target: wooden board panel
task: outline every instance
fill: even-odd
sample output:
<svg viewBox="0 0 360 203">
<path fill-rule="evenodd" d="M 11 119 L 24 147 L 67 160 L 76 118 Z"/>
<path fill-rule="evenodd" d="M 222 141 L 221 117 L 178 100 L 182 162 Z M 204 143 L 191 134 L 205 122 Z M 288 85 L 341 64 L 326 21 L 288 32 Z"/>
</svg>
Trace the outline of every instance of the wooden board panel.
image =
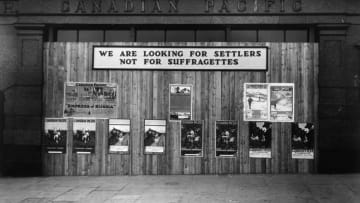
<svg viewBox="0 0 360 203">
<path fill-rule="evenodd" d="M 44 91 L 45 117 L 62 117 L 63 105 L 63 85 L 65 81 L 82 82 L 109 82 L 118 84 L 119 105 L 117 117 L 131 120 L 131 142 L 128 154 L 108 154 L 108 121 L 104 119 L 97 119 L 97 138 L 95 153 L 90 155 L 78 155 L 72 153 L 72 118 L 69 123 L 67 154 L 43 154 L 44 174 L 50 175 L 135 175 L 150 174 L 154 175 L 171 174 L 229 174 L 252 173 L 310 173 L 315 172 L 317 160 L 297 160 L 291 159 L 291 123 L 273 123 L 272 159 L 259 159 L 249 158 L 248 147 L 249 127 L 248 123 L 243 121 L 243 82 L 284 82 L 295 83 L 295 122 L 314 122 L 317 128 L 317 114 L 318 92 L 317 85 L 318 63 L 318 44 L 304 43 L 201 43 L 205 45 L 269 46 L 268 71 L 184 71 L 100 70 L 92 71 L 92 45 L 131 45 L 127 43 L 46 43 L 44 49 L 44 69 L 45 76 Z M 203 120 L 204 126 L 204 157 L 180 157 L 180 121 L 168 121 L 169 103 L 169 84 L 192 84 L 193 88 L 192 102 L 193 106 L 193 120 Z M 216 120 L 237 120 L 239 124 L 238 156 L 231 158 L 215 158 L 215 124 Z M 143 155 L 144 119 L 160 119 L 167 120 L 166 148 L 164 154 L 153 154 Z M 194 46 L 194 43 L 182 43 L 182 45 Z M 317 139 L 317 130 L 315 140 L 315 144 Z"/>
</svg>

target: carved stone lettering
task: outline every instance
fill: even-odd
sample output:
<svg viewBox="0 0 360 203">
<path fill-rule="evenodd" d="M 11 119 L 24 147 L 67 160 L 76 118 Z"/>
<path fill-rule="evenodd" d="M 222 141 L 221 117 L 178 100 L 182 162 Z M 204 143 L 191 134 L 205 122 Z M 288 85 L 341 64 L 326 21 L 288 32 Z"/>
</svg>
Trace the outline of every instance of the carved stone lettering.
<svg viewBox="0 0 360 203">
<path fill-rule="evenodd" d="M 179 0 L 169 0 L 169 13 L 174 12 L 172 11 L 177 12 L 178 12 L 178 4 Z"/>
<path fill-rule="evenodd" d="M 245 12 L 247 8 L 246 5 L 246 0 L 238 0 L 237 8 L 238 12 Z"/>
<path fill-rule="evenodd" d="M 133 12 L 134 10 L 134 5 L 133 0 L 125 0 L 125 10 L 123 11 L 128 12 Z"/>
<path fill-rule="evenodd" d="M 154 0 L 154 2 L 152 12 L 153 13 L 157 12 L 160 13 L 162 12 L 161 9 L 159 0 Z"/>
<path fill-rule="evenodd" d="M 205 0 L 205 12 L 208 13 L 213 11 L 215 5 L 214 0 Z"/>
<path fill-rule="evenodd" d="M 77 9 L 76 7 L 75 13 L 86 13 L 86 8 L 85 1 L 83 0 L 79 0 L 77 5 Z"/>
<path fill-rule="evenodd" d="M 63 0 L 61 6 L 61 11 L 62 13 L 66 13 L 70 12 L 70 1 L 68 0 Z"/>
<path fill-rule="evenodd" d="M 219 11 L 221 14 L 224 10 L 227 14 L 228 13 L 231 11 L 228 9 L 228 0 L 222 0 L 222 5 Z"/>
<path fill-rule="evenodd" d="M 111 0 L 110 3 L 109 10 L 108 8 L 108 13 L 118 13 L 119 11 L 115 0 Z"/>
</svg>

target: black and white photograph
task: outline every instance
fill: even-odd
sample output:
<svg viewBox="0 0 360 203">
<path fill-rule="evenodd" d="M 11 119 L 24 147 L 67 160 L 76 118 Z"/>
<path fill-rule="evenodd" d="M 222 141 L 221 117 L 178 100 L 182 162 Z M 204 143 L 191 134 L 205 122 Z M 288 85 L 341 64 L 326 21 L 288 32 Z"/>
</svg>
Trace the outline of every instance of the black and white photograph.
<svg viewBox="0 0 360 203">
<path fill-rule="evenodd" d="M 73 126 L 73 153 L 82 154 L 88 154 L 95 153 L 96 137 L 96 119 L 86 118 L 88 119 L 83 118 L 85 119 L 74 119 Z"/>
<path fill-rule="evenodd" d="M 144 139 L 144 152 L 145 154 L 158 153 L 164 153 L 165 151 L 166 137 L 166 120 L 145 120 L 145 125 L 144 132 L 145 130 Z"/>
<path fill-rule="evenodd" d="M 130 120 L 126 119 L 109 119 L 109 134 L 108 141 L 109 149 L 109 153 L 128 153 L 131 139 L 130 138 Z"/>
<path fill-rule="evenodd" d="M 272 132 L 272 124 L 269 122 L 250 122 L 249 125 L 249 157 L 252 158 L 271 158 L 271 154 Z"/>
<path fill-rule="evenodd" d="M 230 120 L 224 120 L 222 121 L 216 121 L 216 135 L 215 139 L 216 157 L 236 157 L 238 152 L 238 121 Z"/>
<path fill-rule="evenodd" d="M 295 159 L 314 159 L 314 138 L 315 128 L 313 123 L 292 123 L 292 128 L 291 126 L 292 132 L 291 142 L 292 144 L 292 158 Z"/>
<path fill-rule="evenodd" d="M 67 119 L 57 118 L 45 118 L 44 130 L 43 139 L 43 144 L 47 153 L 66 153 L 67 137 L 68 124 L 68 120 Z"/>
<path fill-rule="evenodd" d="M 169 110 L 170 116 L 170 120 L 191 120 L 192 118 L 192 101 L 191 97 L 192 91 L 192 85 L 186 84 L 170 84 L 169 91 L 170 89 L 170 96 L 169 94 L 170 99 Z"/>
<path fill-rule="evenodd" d="M 241 202 L 302 203 L 360 203 L 360 0 L 0 0 L 0 203 L 66 202 L 185 203 L 237 203 Z"/>
<path fill-rule="evenodd" d="M 203 156 L 203 125 L 202 121 L 195 121 L 189 120 L 191 121 L 182 121 L 181 124 L 181 147 L 180 145 L 181 156 Z"/>
</svg>

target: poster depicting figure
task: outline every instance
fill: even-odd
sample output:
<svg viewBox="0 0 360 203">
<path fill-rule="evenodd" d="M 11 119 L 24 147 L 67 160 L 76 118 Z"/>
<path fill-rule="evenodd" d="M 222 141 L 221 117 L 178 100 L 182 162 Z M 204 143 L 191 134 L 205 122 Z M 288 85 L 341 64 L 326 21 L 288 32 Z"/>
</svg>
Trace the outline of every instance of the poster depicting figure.
<svg viewBox="0 0 360 203">
<path fill-rule="evenodd" d="M 45 130 L 43 138 L 43 142 L 45 149 L 47 153 L 66 153 L 67 132 L 68 128 L 68 123 L 67 119 L 59 118 L 45 118 L 44 130 Z"/>
<path fill-rule="evenodd" d="M 185 120 L 181 122 L 181 143 L 180 141 L 181 147 L 180 145 L 181 156 L 203 156 L 203 128 L 202 121 L 190 121 Z"/>
<path fill-rule="evenodd" d="M 216 135 L 215 139 L 216 157 L 235 157 L 237 154 L 238 148 L 237 144 L 238 130 L 238 125 L 237 121 L 216 121 Z"/>
<path fill-rule="evenodd" d="M 249 157 L 252 158 L 271 158 L 271 147 L 272 137 L 272 127 L 270 122 L 250 122 L 249 125 Z"/>
<path fill-rule="evenodd" d="M 109 153 L 127 153 L 129 152 L 130 134 L 130 120 L 124 119 L 109 119 L 109 135 L 108 139 L 109 149 Z"/>
<path fill-rule="evenodd" d="M 170 84 L 170 94 L 169 98 L 170 98 L 169 108 L 170 116 L 170 120 L 191 120 L 192 118 L 192 102 L 191 98 L 192 90 L 192 85 L 186 84 Z"/>
<path fill-rule="evenodd" d="M 166 126 L 166 120 L 145 120 L 145 124 L 144 133 L 145 131 L 144 138 L 144 152 L 145 154 L 156 153 L 163 153 L 165 152 L 165 148 Z"/>
<path fill-rule="evenodd" d="M 244 83 L 244 121 L 265 121 L 269 120 L 269 101 L 268 84 L 266 83 Z"/>
<path fill-rule="evenodd" d="M 64 84 L 64 117 L 91 117 L 112 118 L 116 118 L 116 110 L 118 106 L 117 95 L 117 85 L 112 83 L 102 83 L 80 82 L 68 82 Z"/>
<path fill-rule="evenodd" d="M 273 122 L 293 122 L 294 120 L 294 84 L 292 83 L 275 83 L 270 85 L 270 121 Z"/>
<path fill-rule="evenodd" d="M 85 119 L 74 119 L 73 124 L 73 153 L 84 154 L 94 153 L 95 151 L 96 135 L 96 120 L 94 119 L 87 119 L 83 118 Z"/>
<path fill-rule="evenodd" d="M 314 124 L 310 123 L 292 123 L 292 158 L 295 159 L 314 159 Z"/>
</svg>

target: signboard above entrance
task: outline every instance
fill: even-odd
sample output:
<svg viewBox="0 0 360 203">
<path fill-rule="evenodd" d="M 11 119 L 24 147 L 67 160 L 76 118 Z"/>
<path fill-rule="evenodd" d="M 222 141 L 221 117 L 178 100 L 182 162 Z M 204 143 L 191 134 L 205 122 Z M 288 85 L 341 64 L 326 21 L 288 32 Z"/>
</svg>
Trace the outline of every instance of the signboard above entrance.
<svg viewBox="0 0 360 203">
<path fill-rule="evenodd" d="M 146 69 L 169 70 L 189 69 L 206 70 L 267 70 L 267 47 L 249 47 L 217 46 L 133 46 L 93 46 L 93 69 Z"/>
</svg>

